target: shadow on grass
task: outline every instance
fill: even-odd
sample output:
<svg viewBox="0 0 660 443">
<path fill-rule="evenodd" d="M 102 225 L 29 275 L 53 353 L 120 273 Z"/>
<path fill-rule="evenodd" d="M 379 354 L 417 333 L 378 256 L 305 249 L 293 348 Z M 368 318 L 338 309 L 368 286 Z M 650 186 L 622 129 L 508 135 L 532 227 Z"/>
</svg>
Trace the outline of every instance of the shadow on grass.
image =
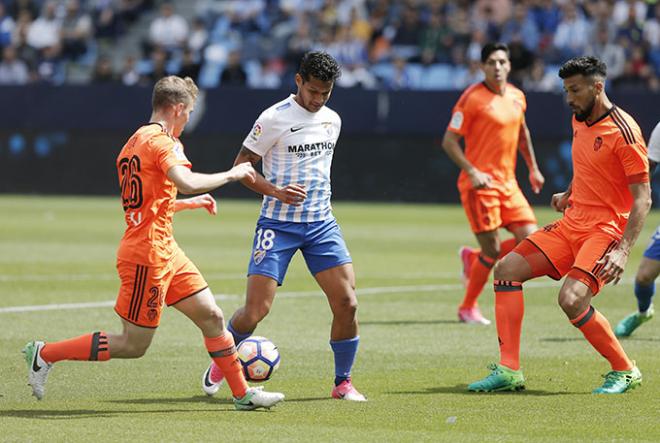
<svg viewBox="0 0 660 443">
<path fill-rule="evenodd" d="M 582 341 L 586 340 L 582 337 L 547 337 L 543 338 L 540 338 L 540 341 L 545 342 L 555 342 L 559 343 L 566 342 Z M 618 338 L 622 341 L 631 342 L 637 341 L 642 342 L 660 342 L 660 338 L 632 337 L 628 337 L 626 338 Z"/>
<path fill-rule="evenodd" d="M 180 413 L 213 412 L 236 412 L 233 408 L 225 410 L 217 408 L 201 408 L 170 409 L 164 408 L 163 409 L 137 410 L 119 410 L 111 409 L 104 410 L 94 409 L 53 410 L 35 409 L 13 410 L 0 410 L 0 417 L 8 417 L 34 419 L 54 420 L 95 418 L 104 417 L 113 417 L 132 414 L 163 414 Z M 121 404 L 128 405 L 161 405 L 184 404 L 227 405 L 233 405 L 232 401 L 228 399 L 216 399 L 206 396 L 193 396 L 195 397 L 159 398 L 131 399 L 122 399 L 104 400 L 103 403 Z"/>
<path fill-rule="evenodd" d="M 457 324 L 461 323 L 457 320 L 386 320 L 380 321 L 377 320 L 373 321 L 359 321 L 360 326 L 377 325 L 402 325 L 439 324 Z"/>
<path fill-rule="evenodd" d="M 204 395 L 205 396 L 199 395 L 200 396 L 188 397 L 162 398 L 122 399 L 108 400 L 103 401 L 106 403 L 123 404 L 170 404 L 193 403 L 220 404 L 234 404 L 230 399 L 222 398 L 216 398 Z"/>
<path fill-rule="evenodd" d="M 568 342 L 585 341 L 585 337 L 543 337 L 545 338 L 540 338 L 539 341 L 544 342 L 555 342 L 559 343 Z"/>
<path fill-rule="evenodd" d="M 287 403 L 309 402 L 322 401 L 328 401 L 335 400 L 330 397 L 326 396 L 327 397 L 310 397 L 304 398 L 306 397 L 298 398 L 289 398 L 287 397 L 284 401 Z"/>
<path fill-rule="evenodd" d="M 644 342 L 660 342 L 660 338 L 642 337 L 622 337 L 618 339 L 622 340 L 620 341 L 631 342 L 637 341 Z"/>
<path fill-rule="evenodd" d="M 85 419 L 88 418 L 107 418 L 125 415 L 144 414 L 159 414 L 182 413 L 215 412 L 239 412 L 234 410 L 206 409 L 187 409 L 128 410 L 101 410 L 93 409 L 71 410 L 41 410 L 37 409 L 15 410 L 0 410 L 0 417 L 7 417 L 31 419 L 56 420 Z"/>
<path fill-rule="evenodd" d="M 506 396 L 510 395 L 525 396 L 547 396 L 570 395 L 579 395 L 582 393 L 570 392 L 553 392 L 541 390 L 530 390 L 528 389 L 514 392 L 512 391 L 506 391 L 486 393 L 473 392 L 467 391 L 467 384 L 459 384 L 454 386 L 447 386 L 427 388 L 419 391 L 401 391 L 387 392 L 387 394 L 398 395 L 439 394 L 459 394 L 476 397 L 481 396 L 485 396 L 502 395 Z"/>
</svg>

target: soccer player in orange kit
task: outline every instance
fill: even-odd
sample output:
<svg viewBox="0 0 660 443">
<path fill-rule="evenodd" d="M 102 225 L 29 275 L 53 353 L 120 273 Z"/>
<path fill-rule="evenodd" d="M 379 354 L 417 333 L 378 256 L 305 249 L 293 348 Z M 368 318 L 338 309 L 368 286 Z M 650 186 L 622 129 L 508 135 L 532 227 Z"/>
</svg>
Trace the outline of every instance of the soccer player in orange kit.
<svg viewBox="0 0 660 443">
<path fill-rule="evenodd" d="M 518 185 L 515 174 L 517 152 L 521 151 L 529 170 L 529 179 L 533 192 L 539 193 L 544 183 L 544 178 L 537 165 L 529 131 L 525 122 L 526 101 L 523 92 L 506 81 L 511 68 L 508 47 L 500 43 L 489 43 L 482 48 L 481 59 L 485 80 L 466 89 L 453 109 L 452 117 L 444 136 L 442 146 L 449 156 L 462 170 L 458 179 L 458 187 L 465 212 L 481 249 L 462 247 L 459 252 L 463 265 L 463 275 L 466 285 L 465 295 L 457 313 L 461 322 L 487 325 L 491 322 L 483 316 L 477 304 L 477 300 L 497 259 L 502 257 L 512 250 L 515 245 L 537 229 L 536 217 Z M 515 236 L 501 242 L 497 230 L 503 226 Z M 461 148 L 460 139 L 465 138 L 465 153 Z"/>
<path fill-rule="evenodd" d="M 271 393 L 247 386 L 231 333 L 226 332 L 223 315 L 201 273 L 179 247 L 174 239 L 172 223 L 174 213 L 183 209 L 204 208 L 212 214 L 216 213 L 216 201 L 208 194 L 182 200 L 176 200 L 177 193 L 196 194 L 212 190 L 232 181 L 255 180 L 255 171 L 249 163 L 242 163 L 225 172 L 210 174 L 193 173 L 179 138 L 193 110 L 198 90 L 192 79 L 169 76 L 158 81 L 154 87 L 152 101 L 153 112 L 149 123 L 141 127 L 128 139 L 117 159 L 117 165 L 126 229 L 117 253 L 117 268 L 121 283 L 115 307 L 123 326 L 123 332 L 119 334 L 97 332 L 58 342 L 30 341 L 23 350 L 28 367 L 28 379 L 34 395 L 39 399 L 43 397 L 48 374 L 54 363 L 64 360 L 106 361 L 112 358 L 139 358 L 145 354 L 159 325 L 163 305 L 173 306 L 193 321 L 202 333 L 209 355 L 223 371 L 233 394 L 236 410 L 249 410 L 261 407 L 270 408 L 285 397 L 279 393 Z"/>
<path fill-rule="evenodd" d="M 632 117 L 610 102 L 605 92 L 606 65 L 594 57 L 577 57 L 566 62 L 559 71 L 567 96 L 567 101 L 574 114 L 572 151 L 573 163 L 573 180 L 567 191 L 552 196 L 552 207 L 564 213 L 563 217 L 532 234 L 495 266 L 496 321 L 500 348 L 500 363 L 490 365 L 491 374 L 467 387 L 471 391 L 485 391 L 518 390 L 524 388 L 524 379 L 519 360 L 520 338 L 524 308 L 523 282 L 544 275 L 557 280 L 567 276 L 559 292 L 558 302 L 572 324 L 580 330 L 595 350 L 608 360 L 612 369 L 606 376 L 603 384 L 592 392 L 599 394 L 623 393 L 641 383 L 642 375 L 635 363 L 628 358 L 606 318 L 591 306 L 591 300 L 607 282 L 617 283 L 621 277 L 631 249 L 640 232 L 651 205 L 647 151 L 640 128 Z"/>
</svg>

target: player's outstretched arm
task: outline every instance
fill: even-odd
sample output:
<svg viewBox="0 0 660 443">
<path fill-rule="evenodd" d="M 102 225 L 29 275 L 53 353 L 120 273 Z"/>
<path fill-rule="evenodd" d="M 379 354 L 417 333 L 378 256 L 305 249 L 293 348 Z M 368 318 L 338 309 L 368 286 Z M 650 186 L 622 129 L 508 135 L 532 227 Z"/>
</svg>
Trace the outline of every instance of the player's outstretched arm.
<svg viewBox="0 0 660 443">
<path fill-rule="evenodd" d="M 217 215 L 217 204 L 214 198 L 209 194 L 201 195 L 185 199 L 180 199 L 175 201 L 175 212 L 187 209 L 193 209 L 202 208 L 206 209 L 209 214 L 213 215 Z"/>
<path fill-rule="evenodd" d="M 471 181 L 473 188 L 477 189 L 490 187 L 492 179 L 490 175 L 479 170 L 467 160 L 460 145 L 461 135 L 458 134 L 451 131 L 446 131 L 443 138 L 442 145 L 443 148 L 447 154 L 456 165 L 467 173 Z"/>
<path fill-rule="evenodd" d="M 631 249 L 638 237 L 651 206 L 651 192 L 649 182 L 643 183 L 635 183 L 628 185 L 633 197 L 633 202 L 628 221 L 621 240 L 618 245 L 599 262 L 604 264 L 599 276 L 604 279 L 606 284 L 612 281 L 616 284 L 620 279 L 626 264 Z"/>
<path fill-rule="evenodd" d="M 531 134 L 527 126 L 525 121 L 523 121 L 520 128 L 519 141 L 519 149 L 525 161 L 529 171 L 529 181 L 533 192 L 537 194 L 541 191 L 545 181 L 544 177 L 540 171 L 536 159 L 531 138 Z"/>
<path fill-rule="evenodd" d="M 281 187 L 275 185 L 264 178 L 262 174 L 256 173 L 256 179 L 252 181 L 246 180 L 242 180 L 242 184 L 255 192 L 260 194 L 274 197 L 286 204 L 297 206 L 301 205 L 307 196 L 304 186 L 297 184 L 292 184 Z M 235 160 L 235 165 L 245 162 L 248 162 L 255 167 L 262 160 L 260 156 L 243 145 Z"/>
<path fill-rule="evenodd" d="M 174 182 L 179 192 L 183 194 L 198 194 L 207 192 L 222 186 L 230 182 L 242 180 L 250 181 L 254 181 L 256 173 L 250 163 L 243 163 L 234 166 L 230 171 L 211 174 L 198 173 L 190 171 L 187 167 L 176 165 L 170 168 L 167 173 L 168 178 Z"/>
</svg>

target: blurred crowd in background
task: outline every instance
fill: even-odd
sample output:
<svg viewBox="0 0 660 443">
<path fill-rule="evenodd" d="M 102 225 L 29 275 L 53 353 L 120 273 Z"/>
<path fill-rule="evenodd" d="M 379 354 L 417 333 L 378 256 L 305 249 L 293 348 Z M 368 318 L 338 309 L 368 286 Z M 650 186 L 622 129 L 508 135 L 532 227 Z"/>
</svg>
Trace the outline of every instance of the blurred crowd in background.
<svg viewBox="0 0 660 443">
<path fill-rule="evenodd" d="M 609 88 L 660 91 L 660 1 L 656 0 L 475 0 L 190 0 L 168 1 L 146 0 L 0 0 L 0 85 L 20 85 L 32 83 L 65 84 L 111 83 L 148 86 L 161 77 L 170 74 L 193 77 L 203 88 L 228 87 L 272 88 L 291 87 L 300 56 L 308 50 L 325 50 L 341 62 L 343 74 L 336 86 L 345 88 L 446 90 L 461 89 L 482 79 L 479 53 L 484 42 L 501 41 L 510 45 L 512 69 L 511 81 L 529 91 L 562 91 L 557 69 L 564 60 L 577 55 L 591 54 L 600 57 L 608 66 Z"/>
</svg>

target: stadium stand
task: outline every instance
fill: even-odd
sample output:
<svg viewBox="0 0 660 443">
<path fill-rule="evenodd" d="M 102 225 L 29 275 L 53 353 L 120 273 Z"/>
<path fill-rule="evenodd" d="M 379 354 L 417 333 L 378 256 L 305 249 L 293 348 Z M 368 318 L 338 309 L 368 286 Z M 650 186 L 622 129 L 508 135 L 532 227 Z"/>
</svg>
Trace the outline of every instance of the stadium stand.
<svg viewBox="0 0 660 443">
<path fill-rule="evenodd" d="M 345 76 L 338 83 L 339 88 L 453 90 L 479 80 L 478 56 L 482 43 L 496 39 L 511 46 L 513 71 L 511 80 L 530 91 L 560 91 L 555 66 L 575 54 L 594 54 L 608 62 L 612 89 L 660 90 L 660 3 L 656 0 L 525 0 L 235 0 L 0 0 L 0 84 L 18 85 L 31 83 L 76 84 L 107 82 L 149 85 L 165 74 L 193 75 L 203 88 L 230 86 L 271 89 L 291 85 L 298 57 L 308 49 L 325 49 L 341 62 Z"/>
</svg>

